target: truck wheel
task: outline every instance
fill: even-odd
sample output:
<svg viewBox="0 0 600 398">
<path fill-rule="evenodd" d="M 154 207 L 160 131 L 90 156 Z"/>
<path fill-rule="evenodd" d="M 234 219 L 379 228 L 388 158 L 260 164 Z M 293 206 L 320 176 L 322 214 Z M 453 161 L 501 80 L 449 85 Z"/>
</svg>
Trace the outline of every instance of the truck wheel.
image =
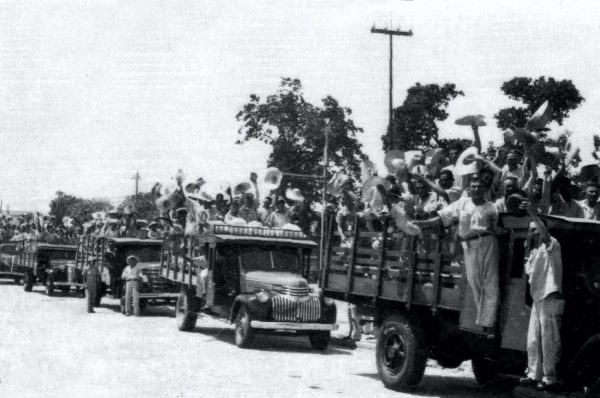
<svg viewBox="0 0 600 398">
<path fill-rule="evenodd" d="M 126 313 L 125 301 L 125 297 L 124 295 L 120 297 L 120 309 L 122 314 L 125 315 Z"/>
<path fill-rule="evenodd" d="M 20 277 L 16 277 L 14 278 L 14 282 L 16 285 L 20 285 L 21 281 L 21 278 Z"/>
<path fill-rule="evenodd" d="M 387 318 L 381 326 L 376 345 L 376 364 L 381 380 L 386 387 L 397 391 L 407 390 L 418 385 L 424 374 L 427 358 L 426 348 L 423 336 L 418 327 L 408 319 L 399 315 L 394 315 Z"/>
<path fill-rule="evenodd" d="M 50 297 L 51 296 L 54 294 L 54 285 L 53 285 L 51 280 L 47 280 L 46 283 L 45 287 L 46 295 Z"/>
<path fill-rule="evenodd" d="M 326 350 L 329 344 L 331 332 L 329 331 L 317 331 L 319 332 L 314 332 L 309 335 L 310 344 L 313 349 L 322 351 Z"/>
<path fill-rule="evenodd" d="M 592 398 L 599 397 L 600 395 L 600 376 L 598 377 L 597 377 L 593 383 L 585 388 L 585 397 L 588 398 Z"/>
<path fill-rule="evenodd" d="M 24 291 L 26 292 L 30 292 L 32 291 L 33 283 L 33 274 L 32 276 L 29 272 L 25 274 Z"/>
<path fill-rule="evenodd" d="M 498 384 L 499 380 L 499 372 L 494 362 L 488 360 L 483 357 L 475 357 L 471 359 L 472 365 L 472 369 L 476 380 L 479 385 L 484 386 L 489 386 L 493 385 Z"/>
<path fill-rule="evenodd" d="M 248 348 L 250 345 L 254 336 L 254 331 L 251 327 L 251 322 L 252 318 L 249 312 L 245 306 L 242 306 L 239 310 L 236 316 L 235 323 L 235 331 L 234 335 L 235 339 L 235 343 L 238 347 L 243 348 Z"/>
<path fill-rule="evenodd" d="M 190 304 L 190 297 L 185 294 L 180 294 L 177 300 L 175 309 L 176 315 L 177 326 L 180 331 L 192 331 L 195 327 L 198 315 L 197 312 L 191 311 Z"/>
<path fill-rule="evenodd" d="M 66 286 L 65 287 L 61 287 L 60 289 L 63 295 L 68 295 L 70 291 L 70 287 Z"/>
</svg>

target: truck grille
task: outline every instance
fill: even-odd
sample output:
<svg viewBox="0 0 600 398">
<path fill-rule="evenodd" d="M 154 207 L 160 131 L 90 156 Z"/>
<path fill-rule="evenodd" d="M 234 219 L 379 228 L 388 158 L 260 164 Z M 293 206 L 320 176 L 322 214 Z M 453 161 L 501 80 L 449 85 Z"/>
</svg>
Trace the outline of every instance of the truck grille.
<svg viewBox="0 0 600 398">
<path fill-rule="evenodd" d="M 320 317 L 320 302 L 318 297 L 308 297 L 304 300 L 296 300 L 288 297 L 277 295 L 272 298 L 273 306 L 273 317 L 275 321 L 288 322 L 311 322 L 318 321 Z"/>
<path fill-rule="evenodd" d="M 293 297 L 303 297 L 308 296 L 309 292 L 309 288 L 307 287 L 295 287 L 285 286 L 281 286 L 275 289 L 279 294 L 285 295 Z"/>
</svg>

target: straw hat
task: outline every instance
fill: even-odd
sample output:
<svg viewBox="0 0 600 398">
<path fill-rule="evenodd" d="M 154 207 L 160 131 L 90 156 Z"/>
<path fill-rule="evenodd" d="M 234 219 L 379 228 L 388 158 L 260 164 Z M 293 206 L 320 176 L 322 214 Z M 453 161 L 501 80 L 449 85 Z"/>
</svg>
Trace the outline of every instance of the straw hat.
<svg viewBox="0 0 600 398">
<path fill-rule="evenodd" d="M 474 156 L 478 155 L 478 150 L 475 146 L 467 148 L 465 151 L 463 151 L 457 160 L 454 171 L 454 175 L 466 175 L 476 173 L 478 172 L 478 166 Z"/>
</svg>

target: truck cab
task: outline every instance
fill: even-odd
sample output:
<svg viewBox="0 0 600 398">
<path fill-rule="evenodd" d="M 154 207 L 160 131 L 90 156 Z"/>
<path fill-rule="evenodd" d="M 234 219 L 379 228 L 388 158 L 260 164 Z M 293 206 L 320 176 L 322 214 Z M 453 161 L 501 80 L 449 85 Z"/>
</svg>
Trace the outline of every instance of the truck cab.
<svg viewBox="0 0 600 398">
<path fill-rule="evenodd" d="M 526 347 L 527 333 L 532 301 L 524 266 L 529 255 L 527 230 L 530 219 L 503 214 L 500 221 L 504 232 L 497 236 L 500 249 L 500 308 L 497 321 L 498 332 L 492 340 L 475 322 L 476 311 L 473 296 L 466 278 L 462 250 L 453 233 L 436 221 L 417 221 L 423 232 L 423 238 L 419 239 L 386 229 L 376 232 L 354 230 L 354 245 L 344 248 L 331 223 L 325 250 L 326 256 L 322 284 L 325 296 L 350 302 L 369 309 L 379 330 L 376 348 L 376 363 L 381 380 L 389 389 L 406 390 L 419 384 L 428 358 L 436 359 L 443 367 L 458 367 L 463 361 L 471 360 L 477 382 L 488 385 L 504 373 L 523 377 L 527 362 Z M 564 387 L 568 391 L 598 391 L 600 387 L 600 260 L 595 253 L 600 242 L 600 222 L 543 215 L 551 233 L 561 245 L 563 265 L 563 295 L 566 303 L 561 332 L 563 347 L 559 368 Z M 375 249 L 371 245 L 374 238 L 383 243 Z"/>
<path fill-rule="evenodd" d="M 145 278 L 140 285 L 140 310 L 150 305 L 173 305 L 178 296 L 179 290 L 172 284 L 159 277 L 159 273 L 163 240 L 143 239 L 125 237 L 121 238 L 89 237 L 82 237 L 78 249 L 78 262 L 85 268 L 92 257 L 100 260 L 99 268 L 103 276 L 103 292 L 111 291 L 112 295 L 120 300 L 121 312 L 125 312 L 125 296 L 124 283 L 121 279 L 121 274 L 127 265 L 126 260 L 128 256 L 135 255 L 140 259 L 138 266 Z"/>
<path fill-rule="evenodd" d="M 235 343 L 240 347 L 246 347 L 250 345 L 255 332 L 275 332 L 308 335 L 313 348 L 323 350 L 328 346 L 331 330 L 335 330 L 336 308 L 334 302 L 314 292 L 307 281 L 310 265 L 311 250 L 318 246 L 299 231 L 273 230 L 262 228 L 214 225 L 211 232 L 185 239 L 181 242 L 165 247 L 161 272 L 162 276 L 181 285 L 181 294 L 176 307 L 179 330 L 192 330 L 200 313 L 233 323 L 235 327 Z"/>
<path fill-rule="evenodd" d="M 33 285 L 38 282 L 44 285 L 47 296 L 52 296 L 57 288 L 64 293 L 68 293 L 73 287 L 81 296 L 84 286 L 83 282 L 82 269 L 78 267 L 75 260 L 76 256 L 76 246 L 70 245 L 42 243 L 43 242 L 26 244 L 22 242 L 17 260 L 18 264 L 26 268 L 24 276 L 24 290 L 29 292 L 32 291 Z"/>
</svg>

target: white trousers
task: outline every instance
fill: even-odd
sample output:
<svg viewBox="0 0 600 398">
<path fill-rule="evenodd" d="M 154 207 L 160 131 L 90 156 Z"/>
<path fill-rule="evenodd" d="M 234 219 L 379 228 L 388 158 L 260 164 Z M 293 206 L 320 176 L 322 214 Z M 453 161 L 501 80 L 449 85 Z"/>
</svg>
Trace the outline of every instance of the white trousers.
<svg viewBox="0 0 600 398">
<path fill-rule="evenodd" d="M 560 329 L 562 317 L 564 310 L 564 300 L 560 299 L 547 297 L 543 300 L 533 303 L 530 319 L 527 337 L 528 369 L 527 376 L 531 379 L 538 381 L 543 381 L 549 383 L 554 383 L 558 382 L 556 367 L 560 357 L 561 348 Z"/>
<path fill-rule="evenodd" d="M 493 327 L 496 321 L 499 298 L 499 252 L 496 237 L 492 235 L 485 235 L 480 238 L 464 242 L 462 242 L 467 279 L 472 290 L 477 310 L 476 324 L 485 327 Z"/>
</svg>

